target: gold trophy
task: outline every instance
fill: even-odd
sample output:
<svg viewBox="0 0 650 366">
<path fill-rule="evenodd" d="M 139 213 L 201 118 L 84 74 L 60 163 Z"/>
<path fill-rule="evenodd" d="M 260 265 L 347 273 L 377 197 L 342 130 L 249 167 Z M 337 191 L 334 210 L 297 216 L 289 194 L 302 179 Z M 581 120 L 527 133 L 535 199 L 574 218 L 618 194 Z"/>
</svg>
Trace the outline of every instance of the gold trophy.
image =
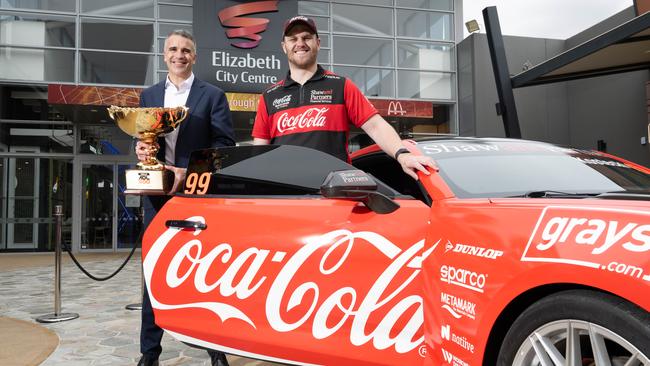
<svg viewBox="0 0 650 366">
<path fill-rule="evenodd" d="M 173 185 L 174 179 L 174 173 L 166 169 L 155 157 L 158 151 L 156 143 L 158 137 L 171 132 L 188 116 L 188 108 L 184 106 L 172 108 L 157 107 L 149 108 L 136 108 L 109 106 L 108 111 L 109 115 L 117 124 L 122 131 L 152 146 L 151 153 L 152 157 L 146 161 L 137 163 L 137 169 L 126 170 L 126 187 L 125 194 L 151 195 L 166 195 Z"/>
</svg>

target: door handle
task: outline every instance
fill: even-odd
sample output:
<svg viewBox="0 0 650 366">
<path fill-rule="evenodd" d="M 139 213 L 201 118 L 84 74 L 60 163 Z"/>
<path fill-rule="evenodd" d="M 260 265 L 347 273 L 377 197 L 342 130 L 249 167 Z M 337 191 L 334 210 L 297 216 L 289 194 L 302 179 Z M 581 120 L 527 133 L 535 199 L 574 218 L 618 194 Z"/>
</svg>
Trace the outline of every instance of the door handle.
<svg viewBox="0 0 650 366">
<path fill-rule="evenodd" d="M 207 225 L 204 223 L 199 221 L 179 220 L 167 220 L 165 223 L 166 227 L 172 228 L 187 229 L 198 229 L 203 230 L 207 229 Z"/>
</svg>

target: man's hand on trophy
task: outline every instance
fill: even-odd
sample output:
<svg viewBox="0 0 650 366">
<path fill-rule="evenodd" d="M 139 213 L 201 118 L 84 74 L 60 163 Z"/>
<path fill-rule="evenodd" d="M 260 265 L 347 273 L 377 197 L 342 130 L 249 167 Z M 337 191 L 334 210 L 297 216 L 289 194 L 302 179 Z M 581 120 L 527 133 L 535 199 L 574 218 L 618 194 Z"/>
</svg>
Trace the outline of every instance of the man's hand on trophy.
<svg viewBox="0 0 650 366">
<path fill-rule="evenodd" d="M 172 195 L 173 194 L 179 190 L 181 186 L 185 179 L 186 175 L 187 169 L 183 168 L 179 168 L 174 166 L 169 165 L 165 165 L 164 168 L 173 172 L 174 174 L 174 182 L 172 188 L 166 193 Z"/>
<path fill-rule="evenodd" d="M 153 158 L 156 154 L 159 149 L 159 145 L 157 143 L 151 144 L 143 142 L 138 139 L 135 149 L 136 154 L 138 159 L 142 162 L 146 162 Z"/>
</svg>

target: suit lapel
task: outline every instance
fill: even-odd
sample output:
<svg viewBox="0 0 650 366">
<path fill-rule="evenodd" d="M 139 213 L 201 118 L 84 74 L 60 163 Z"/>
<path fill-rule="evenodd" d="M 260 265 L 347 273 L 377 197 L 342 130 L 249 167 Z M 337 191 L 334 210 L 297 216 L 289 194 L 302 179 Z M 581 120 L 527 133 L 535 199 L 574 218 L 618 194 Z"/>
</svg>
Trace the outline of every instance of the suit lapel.
<svg viewBox="0 0 650 366">
<path fill-rule="evenodd" d="M 154 103 L 153 106 L 160 106 L 160 107 L 164 106 L 165 86 L 165 84 L 166 80 L 164 80 L 155 85 L 154 99 Z"/>
<path fill-rule="evenodd" d="M 201 97 L 205 91 L 204 87 L 203 82 L 195 78 L 190 90 L 187 101 L 185 105 L 189 108 L 190 115 L 196 107 Z M 179 136 L 181 135 L 189 122 L 190 117 L 188 116 L 187 120 L 182 122 L 179 128 Z"/>
<path fill-rule="evenodd" d="M 153 104 L 148 107 L 164 107 L 165 85 L 166 79 L 154 85 L 153 100 Z M 165 138 L 162 136 L 158 136 L 158 142 L 160 147 L 159 149 L 158 158 L 164 162 L 164 156 L 166 147 Z"/>
</svg>

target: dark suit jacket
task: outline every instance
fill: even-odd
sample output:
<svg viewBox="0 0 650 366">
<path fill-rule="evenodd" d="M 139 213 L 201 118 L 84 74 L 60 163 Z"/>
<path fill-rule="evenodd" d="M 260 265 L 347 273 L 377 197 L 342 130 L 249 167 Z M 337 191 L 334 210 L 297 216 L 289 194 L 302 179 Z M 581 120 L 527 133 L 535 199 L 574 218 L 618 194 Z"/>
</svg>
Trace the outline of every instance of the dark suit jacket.
<svg viewBox="0 0 650 366">
<path fill-rule="evenodd" d="M 234 146 L 235 142 L 231 116 L 225 93 L 218 87 L 200 80 L 195 77 L 186 104 L 189 109 L 189 116 L 180 125 L 175 151 L 175 167 L 187 168 L 190 154 L 194 150 L 213 147 Z M 140 96 L 140 107 L 164 107 L 165 79 L 143 91 Z M 171 196 L 145 196 L 144 201 L 145 216 L 144 222 L 146 228 L 157 212 Z M 159 161 L 165 163 L 165 139 L 163 135 L 158 140 L 160 147 L 157 157 Z"/>
<path fill-rule="evenodd" d="M 178 137 L 175 150 L 175 162 L 174 166 L 186 168 L 188 164 L 190 153 L 195 150 L 213 147 L 234 146 L 235 142 L 231 116 L 225 93 L 220 89 L 213 85 L 195 78 L 190 90 L 186 105 L 189 109 L 189 117 L 180 124 Z M 140 96 L 140 107 L 164 107 L 165 79 L 143 91 Z M 157 157 L 161 162 L 165 162 L 165 140 L 163 136 L 158 139 L 160 147 Z"/>
</svg>

